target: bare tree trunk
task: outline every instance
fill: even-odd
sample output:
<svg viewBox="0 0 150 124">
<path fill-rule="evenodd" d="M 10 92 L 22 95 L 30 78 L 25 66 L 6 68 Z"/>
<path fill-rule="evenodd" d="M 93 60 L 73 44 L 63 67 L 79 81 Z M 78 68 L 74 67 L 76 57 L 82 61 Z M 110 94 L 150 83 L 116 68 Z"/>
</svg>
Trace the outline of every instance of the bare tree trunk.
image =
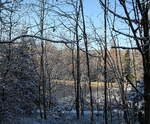
<svg viewBox="0 0 150 124">
<path fill-rule="evenodd" d="M 0 22 L 0 43 L 2 39 L 2 25 L 3 25 L 1 21 Z M 2 10 L 0 8 L 0 18 L 2 15 Z M 0 0 L 0 6 L 2 4 L 2 0 Z"/>
<path fill-rule="evenodd" d="M 144 67 L 145 65 L 144 70 L 144 85 L 145 83 L 144 88 L 145 102 L 145 123 L 143 124 L 149 124 L 150 122 L 150 64 L 148 59 L 147 61 L 149 62 L 144 62 Z"/>
<path fill-rule="evenodd" d="M 40 113 L 40 117 L 43 118 L 42 111 L 41 103 L 42 105 L 41 100 L 42 102 L 41 97 L 41 80 L 39 83 L 39 88 L 38 86 L 39 90 L 39 95 L 38 93 L 39 97 L 38 95 L 39 99 L 39 107 Z"/>
<path fill-rule="evenodd" d="M 144 72 L 144 89 L 145 103 L 145 123 L 143 124 L 149 124 L 150 122 L 150 59 L 149 52 L 149 48 L 148 47 L 150 46 L 147 46 L 147 48 L 145 48 L 145 52 L 146 52 L 144 57 L 143 58 Z"/>
<path fill-rule="evenodd" d="M 104 49 L 105 49 L 104 64 L 104 79 L 105 81 L 104 84 L 105 82 L 104 87 L 104 110 L 105 124 L 108 124 L 107 107 L 107 8 L 106 10 L 107 4 L 107 0 L 105 0 L 104 16 L 104 32 L 105 38 L 104 36 L 105 39 L 104 40 L 105 44 Z"/>
<path fill-rule="evenodd" d="M 137 86 L 137 74 L 135 61 L 135 52 L 132 48 L 132 53 L 133 65 L 134 73 L 135 79 L 134 77 L 135 81 L 135 85 Z M 131 39 L 130 40 L 131 47 L 133 47 Z"/>
<path fill-rule="evenodd" d="M 80 85 L 80 93 L 81 105 L 81 116 L 84 116 L 84 98 L 83 94 L 84 92 L 83 87 L 85 87 Z"/>
<path fill-rule="evenodd" d="M 9 29 L 9 40 L 11 40 L 12 36 L 12 27 L 13 25 L 12 22 L 13 24 L 12 19 L 13 11 L 13 7 L 11 7 L 11 9 L 9 19 L 9 24 L 10 22 Z M 9 50 L 8 53 L 9 51 L 8 56 L 8 61 L 10 61 L 11 51 L 11 43 L 7 44 L 9 45 Z M 13 5 L 12 4 L 12 6 L 13 6 Z"/>
<path fill-rule="evenodd" d="M 109 123 L 112 123 L 112 108 L 111 104 L 112 106 L 111 94 L 112 96 L 111 92 L 112 94 L 111 90 L 113 86 L 111 82 L 111 85 L 109 82 L 108 84 L 108 88 L 109 86 L 108 92 L 108 96 L 109 104 L 108 108 L 110 109 L 108 109 L 109 113 L 109 120 L 108 118 Z"/>
<path fill-rule="evenodd" d="M 144 88 L 145 104 L 145 124 L 150 124 L 150 48 L 149 39 L 150 41 L 149 36 L 149 23 L 148 14 L 148 10 L 145 6 L 145 9 L 142 20 L 143 20 L 143 24 L 144 36 L 146 39 L 144 42 L 145 44 L 149 43 L 147 44 L 149 45 L 145 45 L 144 49 L 144 53 L 145 53 L 143 57 L 144 74 Z M 148 0 L 147 1 L 148 3 Z"/>
<path fill-rule="evenodd" d="M 47 76 L 46 79 L 48 79 L 48 88 L 47 92 L 49 93 L 49 99 L 48 97 L 47 108 L 48 106 L 50 110 L 51 107 L 52 101 L 52 86 L 51 77 L 52 69 L 49 69 L 48 64 L 48 58 L 47 47 L 46 46 L 49 45 L 45 43 L 45 70 Z"/>
<path fill-rule="evenodd" d="M 44 119 L 47 119 L 46 110 L 46 95 L 45 97 L 46 93 L 46 85 L 45 74 L 45 70 L 44 55 L 45 52 L 44 47 L 44 42 L 42 39 L 41 44 L 42 51 L 41 56 L 41 77 L 42 87 L 42 91 L 43 95 L 42 93 L 43 97 L 43 105 Z M 44 9 L 45 5 L 45 0 L 41 0 L 40 3 L 41 1 L 40 5 L 41 3 L 41 8 L 40 23 L 40 33 L 41 37 L 43 37 L 44 21 L 45 7 Z"/>
<path fill-rule="evenodd" d="M 83 36 L 85 45 L 86 53 L 86 57 L 87 71 L 88 80 L 90 95 L 90 102 L 91 116 L 91 121 L 95 120 L 94 119 L 93 112 L 93 103 L 92 92 L 91 81 L 90 66 L 90 62 L 88 52 L 89 52 L 88 49 L 88 43 L 86 31 L 85 22 L 84 15 L 83 4 L 82 0 L 80 0 L 81 9 L 83 24 Z"/>
<path fill-rule="evenodd" d="M 74 59 L 75 61 L 74 56 L 74 44 L 71 44 L 71 51 L 72 57 L 71 55 L 72 59 L 72 74 L 74 82 L 74 86 L 75 96 L 76 94 L 76 84 L 75 71 L 75 66 Z"/>
<path fill-rule="evenodd" d="M 78 28 L 79 24 L 78 23 L 79 19 L 80 5 L 78 9 L 78 1 L 76 4 L 76 24 L 75 29 L 76 35 L 77 49 L 77 61 L 76 59 L 77 69 L 76 67 L 77 71 L 77 83 L 76 87 L 77 85 L 76 92 L 76 109 L 77 119 L 80 119 L 80 48 L 79 43 L 78 32 Z"/>
</svg>

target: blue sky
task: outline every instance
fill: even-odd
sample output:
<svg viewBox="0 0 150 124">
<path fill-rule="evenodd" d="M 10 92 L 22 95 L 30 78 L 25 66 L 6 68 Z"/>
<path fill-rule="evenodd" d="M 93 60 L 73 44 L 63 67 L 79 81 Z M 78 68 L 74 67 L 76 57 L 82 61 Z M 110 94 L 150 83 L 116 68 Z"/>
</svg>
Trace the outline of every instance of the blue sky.
<svg viewBox="0 0 150 124">
<path fill-rule="evenodd" d="M 84 9 L 85 15 L 89 16 L 91 18 L 94 23 L 96 27 L 99 27 L 103 29 L 103 17 L 104 19 L 103 11 L 101 7 L 99 2 L 98 1 L 100 0 L 83 0 L 84 2 Z M 121 45 L 126 46 L 130 45 L 129 44 L 128 42 L 127 44 L 127 38 L 121 35 L 120 34 L 119 39 L 121 41 L 119 41 Z M 116 25 L 116 30 L 117 28 L 119 29 L 128 28 L 126 27 L 127 25 L 123 22 L 121 22 L 117 20 Z M 118 2 L 117 4 L 117 11 L 120 15 L 125 16 L 124 13 L 123 9 L 122 8 Z M 108 2 L 112 3 L 108 6 L 113 6 L 114 6 L 114 2 L 116 1 L 112 0 Z M 105 33 L 103 31 L 103 30 L 100 30 L 101 34 Z M 108 32 L 109 37 L 110 36 L 110 32 Z M 111 8 L 113 11 L 113 7 Z M 127 31 L 126 33 L 128 33 Z"/>
<path fill-rule="evenodd" d="M 100 12 L 101 8 L 98 2 L 98 0 L 84 0 L 84 6 L 85 14 L 91 17 L 96 17 Z"/>
<path fill-rule="evenodd" d="M 98 1 L 99 0 L 83 0 L 84 2 L 84 12 L 87 17 L 90 18 L 96 27 L 97 29 L 97 27 L 103 29 L 104 25 L 103 24 L 103 11 Z M 35 21 L 36 20 L 38 21 L 37 17 L 36 17 L 30 13 L 30 17 L 31 16 L 28 20 L 27 18 L 28 21 L 31 20 L 31 22 L 34 21 L 31 17 L 35 17 Z M 26 3 L 31 2 L 35 2 L 38 0 L 27 0 L 25 1 Z M 104 32 L 103 30 L 99 30 L 98 34 L 99 32 L 102 36 Z M 122 28 L 123 26 L 124 25 L 119 26 L 120 25 L 117 21 L 117 24 L 118 26 Z M 115 1 L 113 0 L 109 1 L 112 3 Z M 123 43 L 124 46 L 124 39 L 122 43 Z M 54 20 L 54 18 L 52 18 L 50 19 Z M 49 17 L 48 20 L 50 20 Z M 123 38 L 122 35 L 121 38 Z M 89 31 L 91 30 L 90 28 Z M 109 32 L 108 34 L 110 35 Z M 88 26 L 88 23 L 87 24 Z"/>
<path fill-rule="evenodd" d="M 83 0 L 84 4 L 84 12 L 86 16 L 89 16 L 87 17 L 93 20 L 91 21 L 93 21 L 95 25 L 100 25 L 102 20 L 103 20 L 103 12 L 102 11 L 104 10 L 102 10 L 98 1 L 99 0 Z M 38 3 L 35 1 L 39 1 L 37 0 L 24 0 L 25 3 L 31 3 L 33 2 Z M 32 16 L 31 12 L 30 15 L 31 16 Z M 51 1 L 53 0 L 49 0 Z"/>
<path fill-rule="evenodd" d="M 85 15 L 87 15 L 91 20 L 92 18 L 92 20 L 96 26 L 100 27 L 101 22 L 103 19 L 103 10 L 102 10 L 100 5 L 98 1 L 99 0 L 84 0 L 84 11 Z"/>
</svg>

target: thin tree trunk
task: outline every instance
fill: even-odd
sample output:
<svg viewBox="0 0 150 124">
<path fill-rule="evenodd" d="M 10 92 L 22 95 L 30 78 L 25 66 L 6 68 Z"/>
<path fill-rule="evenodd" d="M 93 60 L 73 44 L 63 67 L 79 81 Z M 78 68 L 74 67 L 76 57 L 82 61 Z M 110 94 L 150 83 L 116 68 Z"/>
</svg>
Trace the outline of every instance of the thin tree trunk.
<svg viewBox="0 0 150 124">
<path fill-rule="evenodd" d="M 47 76 L 46 78 L 48 79 L 48 86 L 49 98 L 47 104 L 47 105 L 49 108 L 50 109 L 51 108 L 52 100 L 52 89 L 51 76 L 52 69 L 49 69 L 48 66 L 48 58 L 47 49 L 46 45 L 49 45 L 45 43 L 45 69 Z"/>
<path fill-rule="evenodd" d="M 105 4 L 104 15 L 104 32 L 105 38 L 104 36 L 105 40 L 104 38 L 105 42 L 104 40 L 105 44 L 104 49 L 105 49 L 104 64 L 104 81 L 105 79 L 104 84 L 104 110 L 105 124 L 108 124 L 107 109 L 107 8 L 106 10 L 107 4 L 107 0 L 105 0 Z"/>
<path fill-rule="evenodd" d="M 38 93 L 39 97 L 39 107 L 40 113 L 40 117 L 43 118 L 42 112 L 41 101 L 41 80 L 39 83 L 39 95 Z"/>
<path fill-rule="evenodd" d="M 74 82 L 74 86 L 75 96 L 76 98 L 76 82 L 75 73 L 75 69 L 74 56 L 74 44 L 70 44 L 73 45 L 71 47 L 71 51 L 72 57 L 71 55 L 72 59 L 72 74 Z"/>
<path fill-rule="evenodd" d="M 84 116 L 84 101 L 83 92 L 83 88 L 81 87 L 85 87 L 80 85 L 80 92 L 81 104 L 81 116 L 85 117 Z"/>
<path fill-rule="evenodd" d="M 76 4 L 76 24 L 75 29 L 76 35 L 76 39 L 77 45 L 76 43 L 77 47 L 77 61 L 76 59 L 77 69 L 76 67 L 77 71 L 77 85 L 76 94 L 77 92 L 76 97 L 76 109 L 77 119 L 80 119 L 80 48 L 79 43 L 78 32 L 78 28 L 79 24 L 78 23 L 79 19 L 79 15 L 80 5 L 79 7 L 79 11 L 78 8 L 78 1 Z"/>
<path fill-rule="evenodd" d="M 82 0 L 80 0 L 81 10 L 82 15 L 83 27 L 83 36 L 85 45 L 86 53 L 86 57 L 87 71 L 88 80 L 90 95 L 90 102 L 91 116 L 91 121 L 95 120 L 94 119 L 93 112 L 93 103 L 92 92 L 91 81 L 90 66 L 90 62 L 88 52 L 89 52 L 88 49 L 88 43 L 86 31 L 85 22 L 84 15 L 83 4 Z"/>
<path fill-rule="evenodd" d="M 41 78 L 42 86 L 43 100 L 43 105 L 44 119 L 47 119 L 46 110 L 46 95 L 45 97 L 46 93 L 46 85 L 45 74 L 45 70 L 44 66 L 45 68 L 44 57 L 44 52 L 45 54 L 44 46 L 44 42 L 42 39 L 41 44 L 42 51 L 41 56 Z M 41 37 L 43 37 L 43 33 L 44 29 L 43 31 L 44 27 L 44 19 L 45 7 L 44 9 L 45 5 L 45 0 L 41 0 L 40 3 L 41 1 L 41 8 L 40 23 L 40 33 Z"/>
</svg>

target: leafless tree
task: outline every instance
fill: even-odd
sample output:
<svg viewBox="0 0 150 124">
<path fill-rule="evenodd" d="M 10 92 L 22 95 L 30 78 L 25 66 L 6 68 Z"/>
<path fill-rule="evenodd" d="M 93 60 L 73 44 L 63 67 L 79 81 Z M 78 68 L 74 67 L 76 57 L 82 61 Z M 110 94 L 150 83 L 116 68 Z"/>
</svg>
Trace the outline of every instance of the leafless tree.
<svg viewBox="0 0 150 124">
<path fill-rule="evenodd" d="M 86 51 L 86 57 L 87 71 L 88 80 L 90 93 L 90 102 L 91 116 L 91 121 L 95 120 L 94 119 L 93 116 L 94 118 L 93 113 L 93 100 L 92 96 L 93 98 L 92 94 L 91 79 L 90 64 L 89 56 L 88 53 L 89 53 L 88 48 L 88 41 L 86 31 L 85 22 L 84 13 L 83 6 L 83 2 L 84 1 L 80 0 L 81 10 L 82 15 L 83 27 L 83 37 L 85 45 L 85 50 L 86 48 L 85 53 Z"/>
<path fill-rule="evenodd" d="M 114 16 L 115 16 L 115 18 L 123 20 L 131 30 L 132 32 L 132 34 L 128 34 L 118 30 L 117 31 L 113 25 L 113 31 L 124 36 L 132 38 L 136 43 L 137 47 L 135 48 L 139 50 L 141 54 L 143 59 L 144 75 L 144 92 L 145 108 L 144 113 L 145 111 L 145 124 L 149 124 L 150 122 L 150 97 L 149 93 L 150 91 L 150 87 L 149 82 L 150 74 L 149 69 L 150 71 L 149 58 L 149 15 L 148 17 L 149 9 L 149 2 L 148 0 L 144 1 L 136 0 L 137 1 L 132 0 L 131 2 L 122 0 L 119 0 L 117 1 L 121 6 L 125 16 L 120 15 L 117 11 L 114 11 L 107 7 L 105 5 L 101 0 L 99 0 L 102 6 L 106 8 L 109 12 L 111 14 Z M 130 48 L 126 47 L 128 49 L 133 49 L 131 48 Z M 120 48 L 124 48 L 125 47 L 120 47 Z M 127 7 L 130 6 L 130 8 Z"/>
</svg>

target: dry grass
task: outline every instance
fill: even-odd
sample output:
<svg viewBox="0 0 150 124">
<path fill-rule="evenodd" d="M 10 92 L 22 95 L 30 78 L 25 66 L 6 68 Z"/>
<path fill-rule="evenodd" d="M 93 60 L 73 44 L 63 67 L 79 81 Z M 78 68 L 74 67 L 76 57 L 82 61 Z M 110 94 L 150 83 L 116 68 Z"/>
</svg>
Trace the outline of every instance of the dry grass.
<svg viewBox="0 0 150 124">
<path fill-rule="evenodd" d="M 74 85 L 74 81 L 64 80 L 53 80 L 53 83 L 61 84 L 69 86 L 73 86 Z M 102 82 L 91 82 L 91 86 L 94 88 L 99 87 L 104 87 L 104 84 L 106 83 Z M 111 87 L 118 87 L 118 83 L 108 83 L 108 86 Z M 81 82 L 81 84 L 84 84 L 86 82 Z M 88 84 L 88 83 L 87 82 L 87 84 Z"/>
</svg>

